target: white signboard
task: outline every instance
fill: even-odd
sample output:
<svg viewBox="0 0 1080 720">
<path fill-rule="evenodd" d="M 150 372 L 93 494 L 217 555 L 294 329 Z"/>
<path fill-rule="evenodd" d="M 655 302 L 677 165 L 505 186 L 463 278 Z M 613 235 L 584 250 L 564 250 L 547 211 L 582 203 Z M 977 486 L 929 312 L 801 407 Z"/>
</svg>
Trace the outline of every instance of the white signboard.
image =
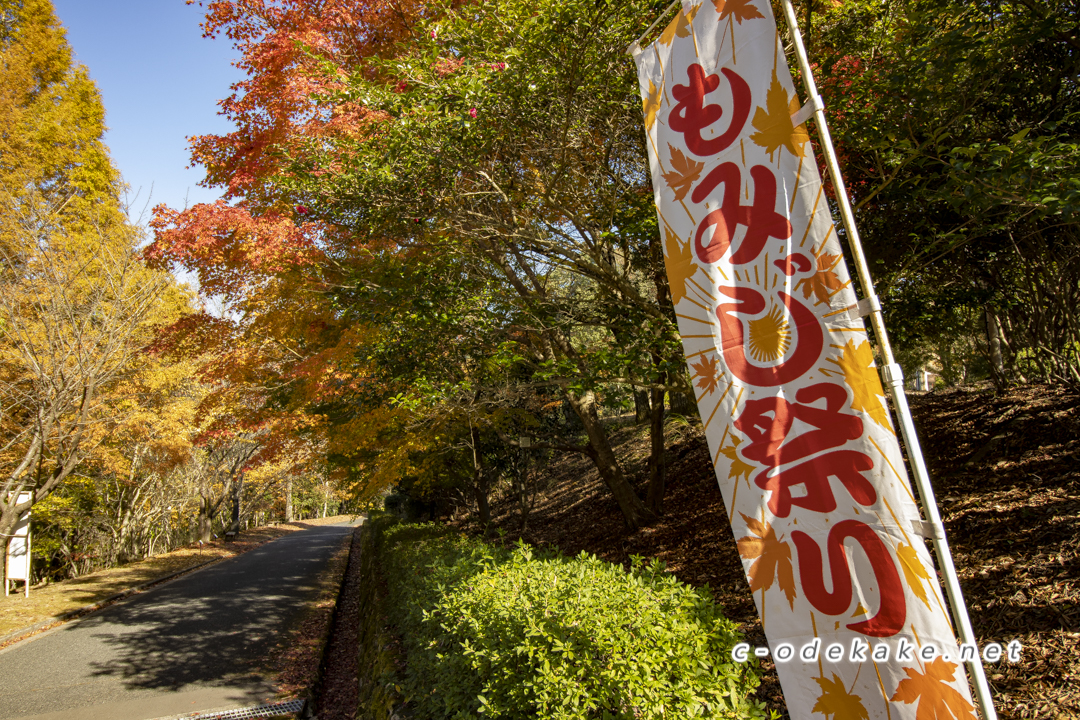
<svg viewBox="0 0 1080 720">
<path fill-rule="evenodd" d="M 8 595 L 8 587 L 9 581 L 20 580 L 24 581 L 26 593 L 28 597 L 31 565 L 30 546 L 30 513 L 28 509 L 19 519 L 8 542 L 6 557 L 6 570 L 5 595 Z M 32 495 L 28 492 L 20 493 L 17 504 L 21 504 L 30 501 Z"/>
</svg>

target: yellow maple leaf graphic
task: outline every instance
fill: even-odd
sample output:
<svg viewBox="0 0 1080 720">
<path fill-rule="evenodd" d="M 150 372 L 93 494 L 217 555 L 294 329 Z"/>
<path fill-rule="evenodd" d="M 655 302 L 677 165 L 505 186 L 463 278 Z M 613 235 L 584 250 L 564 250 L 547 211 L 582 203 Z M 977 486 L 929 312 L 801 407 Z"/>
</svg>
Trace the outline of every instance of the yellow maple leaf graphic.
<svg viewBox="0 0 1080 720">
<path fill-rule="evenodd" d="M 736 438 L 732 437 L 732 445 L 721 449 L 720 453 L 729 459 L 731 463 L 728 474 L 728 479 L 744 479 L 748 484 L 750 474 L 755 470 L 754 466 L 743 461 L 737 454 L 737 447 L 741 442 Z"/>
<path fill-rule="evenodd" d="M 840 677 L 833 672 L 831 680 L 824 678 L 815 678 L 823 692 L 810 712 L 815 713 L 822 713 L 827 717 L 831 715 L 835 720 L 868 720 L 868 714 L 861 700 L 860 696 L 849 693 Z"/>
<path fill-rule="evenodd" d="M 698 388 L 705 390 L 706 394 L 711 394 L 716 388 L 718 384 L 718 361 L 716 357 L 710 359 L 703 357 L 700 363 L 690 363 L 699 379 L 696 384 Z"/>
<path fill-rule="evenodd" d="M 930 581 L 931 577 L 926 569 L 919 559 L 915 548 L 910 545 L 900 545 L 897 549 L 897 554 L 907 583 L 913 593 L 930 609 L 930 604 L 923 581 Z"/>
<path fill-rule="evenodd" d="M 680 201 L 684 198 L 700 175 L 705 163 L 688 158 L 678 149 L 669 144 L 671 171 L 662 175 L 668 185 L 675 193 L 675 200 Z"/>
<path fill-rule="evenodd" d="M 660 99 L 661 93 L 659 87 L 658 89 L 651 79 L 649 82 L 649 95 L 643 102 L 643 110 L 645 117 L 645 121 L 647 130 L 651 130 L 656 120 L 656 114 L 660 106 Z"/>
<path fill-rule="evenodd" d="M 793 95 L 789 100 L 787 92 L 779 82 L 774 69 L 771 83 L 766 96 L 766 108 L 757 107 L 751 124 L 759 131 L 749 137 L 754 143 L 766 149 L 771 159 L 780 146 L 785 148 L 796 157 L 804 157 L 804 145 L 810 138 L 804 125 L 794 126 L 790 117 L 800 109 L 797 97 Z"/>
<path fill-rule="evenodd" d="M 872 351 L 868 342 L 864 340 L 856 347 L 853 340 L 849 340 L 843 348 L 843 355 L 838 361 L 829 357 L 829 361 L 839 366 L 843 372 L 846 384 L 851 388 L 853 397 L 851 405 L 853 410 L 865 412 L 880 426 L 892 430 L 884 402 L 884 392 L 874 362 Z"/>
<path fill-rule="evenodd" d="M 697 268 L 694 262 L 690 242 L 682 242 L 665 226 L 665 264 L 667 271 L 672 299 L 672 303 L 677 305 L 679 301 L 686 297 L 686 281 L 695 274 Z"/>
<path fill-rule="evenodd" d="M 772 527 L 744 514 L 740 513 L 752 535 L 739 539 L 737 543 L 741 558 L 754 560 L 748 572 L 751 591 L 768 590 L 776 578 L 792 609 L 796 593 L 796 588 L 793 576 L 790 548 L 787 543 L 778 540 Z"/>
<path fill-rule="evenodd" d="M 836 266 L 841 258 L 840 254 L 832 255 L 823 253 L 817 257 L 817 270 L 814 276 L 799 281 L 798 285 L 802 285 L 803 298 L 808 299 L 812 293 L 818 302 L 829 303 L 832 295 L 843 287 L 843 283 L 839 279 L 835 271 Z"/>
<path fill-rule="evenodd" d="M 719 21 L 722 21 L 731 16 L 740 24 L 745 20 L 764 17 L 756 7 L 751 4 L 753 0 L 712 0 L 715 7 L 719 15 Z"/>
<path fill-rule="evenodd" d="M 689 23 L 693 20 L 701 6 L 699 4 L 692 7 L 689 13 L 685 13 L 681 10 L 663 32 L 659 38 L 659 42 L 664 45 L 670 45 L 676 35 L 681 38 L 689 37 L 690 31 L 690 27 Z"/>
<path fill-rule="evenodd" d="M 947 683 L 954 681 L 954 672 L 958 665 L 938 657 L 925 666 L 925 675 L 912 668 L 903 668 L 908 677 L 900 681 L 890 701 L 910 704 L 918 701 L 916 719 L 922 720 L 976 720 L 973 707 L 961 693 Z"/>
</svg>

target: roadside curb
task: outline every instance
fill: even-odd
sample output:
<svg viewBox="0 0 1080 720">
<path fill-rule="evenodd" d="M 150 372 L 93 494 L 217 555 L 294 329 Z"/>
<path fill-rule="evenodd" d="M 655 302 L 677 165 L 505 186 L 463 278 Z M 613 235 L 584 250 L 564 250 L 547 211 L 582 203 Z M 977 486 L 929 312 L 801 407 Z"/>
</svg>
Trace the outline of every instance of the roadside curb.
<svg viewBox="0 0 1080 720">
<path fill-rule="evenodd" d="M 353 568 L 354 553 L 359 553 L 360 539 L 364 531 L 366 517 L 352 529 L 348 543 L 348 550 L 334 603 L 334 607 L 324 632 L 319 653 L 320 657 L 315 676 L 311 684 L 302 695 L 305 699 L 305 704 L 295 717 L 299 720 L 317 720 L 319 709 L 319 703 L 323 701 L 324 685 L 327 670 L 328 654 L 332 640 L 341 619 L 341 603 L 350 578 L 350 572 Z"/>
<path fill-rule="evenodd" d="M 26 639 L 42 631 L 92 613 L 129 596 L 136 594 L 153 586 L 167 582 L 180 576 L 203 568 L 207 566 L 231 558 L 227 557 L 218 557 L 143 583 L 114 594 L 98 602 L 68 611 L 44 620 L 4 636 L 0 638 L 0 651 L 19 641 Z"/>
</svg>

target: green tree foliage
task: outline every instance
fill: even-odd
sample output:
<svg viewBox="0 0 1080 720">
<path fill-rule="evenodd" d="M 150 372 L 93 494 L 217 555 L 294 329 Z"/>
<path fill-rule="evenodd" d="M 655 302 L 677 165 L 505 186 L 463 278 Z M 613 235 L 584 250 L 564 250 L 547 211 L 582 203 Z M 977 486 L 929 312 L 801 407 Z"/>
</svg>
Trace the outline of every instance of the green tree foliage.
<svg viewBox="0 0 1080 720">
<path fill-rule="evenodd" d="M 517 334 L 513 341 L 534 382 L 546 382 L 562 394 L 584 425 L 588 452 L 632 527 L 649 522 L 655 512 L 634 493 L 612 451 L 597 411 L 602 384 L 619 383 L 662 390 L 667 377 L 686 380 L 677 352 L 646 165 L 635 76 L 623 53 L 648 5 L 534 4 L 492 2 L 451 11 L 419 31 L 402 52 L 380 61 L 372 60 L 339 91 L 323 96 L 326 112 L 338 116 L 359 105 L 380 119 L 354 131 L 313 142 L 277 181 L 282 190 L 308 207 L 321 219 L 357 234 L 396 237 L 399 243 L 424 245 L 434 255 L 468 258 L 470 272 L 486 277 L 508 309 L 501 322 Z"/>
<path fill-rule="evenodd" d="M 1070 1 L 1002 0 L 946 3 L 917 0 L 890 0 L 884 3 L 850 0 L 815 17 L 812 47 L 855 204 L 861 232 L 877 263 L 876 272 L 889 308 L 888 320 L 902 346 L 929 342 L 943 359 L 957 335 L 980 335 L 983 358 L 999 383 L 1034 378 L 1050 382 L 1080 383 L 1080 335 L 1076 308 L 1080 297 L 1080 236 L 1076 220 L 1080 205 L 1080 96 L 1075 79 L 1080 68 L 1080 6 Z"/>
<path fill-rule="evenodd" d="M 210 6 L 206 28 L 236 41 L 250 75 L 224 106 L 237 132 L 195 139 L 193 156 L 230 200 L 181 212 L 158 209 L 153 258 L 196 270 L 205 289 L 225 297 L 230 317 L 191 324 L 200 354 L 218 348 L 200 374 L 248 429 L 270 423 L 327 451 L 331 474 L 367 500 L 394 484 L 470 495 L 482 515 L 484 488 L 513 471 L 514 433 L 535 432 L 545 450 L 582 451 L 592 458 L 632 528 L 650 522 L 662 504 L 664 393 L 692 396 L 680 351 L 656 223 L 634 69 L 623 50 L 664 5 L 630 0 L 609 3 L 492 1 L 466 5 L 409 3 L 391 19 L 373 5 L 334 0 L 318 5 L 292 0 L 274 4 L 222 0 Z M 1076 6 L 1062 0 L 1041 5 L 1027 0 L 933 3 L 923 0 L 798 2 L 863 232 L 897 341 L 912 365 L 933 356 L 947 379 L 961 381 L 989 370 L 999 383 L 1034 378 L 1075 383 L 1077 375 L 1076 117 Z M 635 390 L 649 390 L 653 440 L 649 490 L 643 498 L 612 453 L 599 408 L 616 407 Z M 584 432 L 577 438 L 551 421 L 561 401 Z"/>
</svg>

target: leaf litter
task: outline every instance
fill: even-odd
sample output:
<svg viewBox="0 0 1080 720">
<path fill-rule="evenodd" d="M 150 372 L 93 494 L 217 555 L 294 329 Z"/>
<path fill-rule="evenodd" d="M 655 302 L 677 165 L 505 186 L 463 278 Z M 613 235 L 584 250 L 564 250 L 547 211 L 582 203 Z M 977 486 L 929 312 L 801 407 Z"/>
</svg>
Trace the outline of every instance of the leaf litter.
<svg viewBox="0 0 1080 720">
<path fill-rule="evenodd" d="M 1080 394 L 1063 388 L 1031 385 L 997 394 L 986 385 L 908 395 L 979 645 L 1019 640 L 1023 647 L 1020 663 L 1003 662 L 986 665 L 998 715 L 1004 720 L 1080 718 L 1080 557 Z M 766 644 L 700 426 L 668 422 L 666 514 L 655 526 L 627 532 L 620 513 L 587 458 L 566 455 L 553 461 L 525 533 L 521 533 L 513 497 L 493 497 L 493 526 L 503 531 L 502 542 L 524 541 L 557 547 L 568 555 L 583 551 L 628 566 L 632 555 L 661 559 L 679 579 L 697 587 L 708 585 L 729 618 L 739 621 L 750 645 Z M 647 428 L 624 418 L 613 420 L 612 441 L 629 477 L 637 478 L 639 494 L 645 491 L 649 445 Z M 788 717 L 773 665 L 764 659 L 759 698 Z M 476 530 L 465 517 L 456 523 Z"/>
</svg>

